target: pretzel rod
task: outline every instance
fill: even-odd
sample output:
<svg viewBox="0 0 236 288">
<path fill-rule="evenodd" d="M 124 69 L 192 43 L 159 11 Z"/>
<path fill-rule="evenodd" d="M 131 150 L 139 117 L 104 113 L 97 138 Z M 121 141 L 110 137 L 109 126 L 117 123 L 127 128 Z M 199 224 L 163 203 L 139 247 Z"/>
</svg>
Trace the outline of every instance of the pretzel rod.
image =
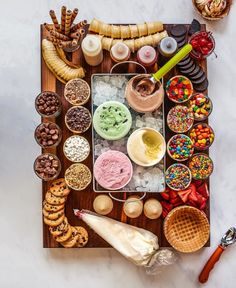
<svg viewBox="0 0 236 288">
<path fill-rule="evenodd" d="M 58 32 L 54 30 L 52 30 L 51 29 L 50 34 L 58 39 L 65 41 L 67 41 L 71 39 L 69 37 Z"/>
<path fill-rule="evenodd" d="M 61 9 L 61 31 L 64 35 L 65 31 L 65 27 L 66 13 L 67 9 L 66 6 L 62 6 Z"/>
<path fill-rule="evenodd" d="M 78 11 L 80 11 L 76 8 L 75 8 L 72 13 L 71 22 L 71 27 L 75 19 L 78 14 Z"/>
<path fill-rule="evenodd" d="M 59 32 L 61 32 L 60 25 L 59 24 L 54 10 L 50 10 L 49 13 L 51 17 L 51 18 L 56 30 Z"/>
<path fill-rule="evenodd" d="M 84 21 L 81 21 L 75 25 L 71 28 L 71 32 L 74 32 L 80 28 L 82 28 L 87 25 L 87 20 L 82 20 Z"/>
<path fill-rule="evenodd" d="M 65 35 L 69 35 L 70 30 L 71 26 L 71 22 L 72 12 L 71 10 L 68 10 L 66 14 L 65 29 Z"/>
</svg>

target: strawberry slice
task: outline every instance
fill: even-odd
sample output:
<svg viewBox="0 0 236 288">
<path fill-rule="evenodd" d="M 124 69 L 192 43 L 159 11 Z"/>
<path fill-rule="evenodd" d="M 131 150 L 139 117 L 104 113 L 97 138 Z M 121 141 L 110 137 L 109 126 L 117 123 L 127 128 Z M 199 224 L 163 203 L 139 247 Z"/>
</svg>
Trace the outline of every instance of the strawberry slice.
<svg viewBox="0 0 236 288">
<path fill-rule="evenodd" d="M 193 180 L 192 182 L 197 188 L 203 184 L 204 183 L 203 180 Z"/>
<path fill-rule="evenodd" d="M 162 217 L 165 218 L 167 217 L 165 216 L 167 216 L 169 212 L 165 209 L 163 209 L 162 212 Z"/>
<path fill-rule="evenodd" d="M 170 190 L 169 194 L 170 198 L 170 199 L 174 199 L 174 198 L 178 197 L 178 192 L 173 190 Z"/>
<path fill-rule="evenodd" d="M 207 183 L 203 183 L 202 185 L 197 188 L 197 190 L 201 195 L 207 199 L 209 198 L 209 192 L 208 188 Z"/>
<path fill-rule="evenodd" d="M 165 201 L 162 201 L 160 202 L 163 208 L 164 209 L 168 211 L 169 212 L 173 209 L 173 205 L 172 204 Z"/>
<path fill-rule="evenodd" d="M 205 197 L 201 204 L 199 208 L 200 210 L 204 210 L 206 206 L 207 200 Z"/>
<path fill-rule="evenodd" d="M 194 202 L 198 203 L 198 199 L 197 195 L 196 186 L 194 184 L 190 184 L 189 188 L 187 188 L 191 190 L 191 194 L 190 192 L 188 199 Z"/>
<path fill-rule="evenodd" d="M 166 190 L 165 192 L 162 192 L 160 193 L 163 199 L 168 200 L 169 200 L 170 196 L 168 192 L 167 194 Z"/>
<path fill-rule="evenodd" d="M 178 205 L 177 206 L 181 204 L 183 204 L 183 203 L 180 197 L 176 197 L 176 198 L 169 199 L 171 200 L 169 202 L 174 205 Z"/>
<path fill-rule="evenodd" d="M 189 194 L 193 191 L 190 189 L 184 189 L 186 190 L 178 191 L 179 198 L 180 197 L 183 202 L 186 203 L 189 197 Z"/>
<path fill-rule="evenodd" d="M 189 199 L 188 200 L 186 204 L 190 205 L 188 206 L 194 206 L 192 207 L 198 208 L 198 207 L 197 203 Z"/>
</svg>

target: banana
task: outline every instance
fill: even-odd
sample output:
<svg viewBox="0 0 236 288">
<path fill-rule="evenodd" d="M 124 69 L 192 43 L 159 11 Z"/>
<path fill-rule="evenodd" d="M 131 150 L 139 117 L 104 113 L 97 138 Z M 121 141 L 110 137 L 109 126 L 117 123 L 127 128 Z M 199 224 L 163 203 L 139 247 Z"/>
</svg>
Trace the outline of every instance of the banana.
<svg viewBox="0 0 236 288">
<path fill-rule="evenodd" d="M 68 61 L 69 60 L 65 61 L 65 59 L 63 55 L 60 50 L 60 57 L 53 43 L 47 40 L 48 39 L 43 39 L 42 42 L 42 54 L 45 62 L 47 66 L 52 72 L 58 80 L 65 84 L 70 80 L 73 79 L 78 78 L 82 78 L 85 76 L 85 72 L 83 68 L 82 67 L 78 67 Z M 61 57 L 63 56 L 64 60 Z M 72 66 L 74 67 L 69 67 Z"/>
</svg>

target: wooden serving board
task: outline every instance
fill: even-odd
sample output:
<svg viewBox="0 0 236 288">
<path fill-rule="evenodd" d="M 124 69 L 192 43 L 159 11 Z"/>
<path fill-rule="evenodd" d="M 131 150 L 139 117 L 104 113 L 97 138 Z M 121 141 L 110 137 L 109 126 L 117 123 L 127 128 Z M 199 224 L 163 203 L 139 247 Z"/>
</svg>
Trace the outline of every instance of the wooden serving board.
<svg viewBox="0 0 236 288">
<path fill-rule="evenodd" d="M 63 98 L 64 86 L 59 80 L 58 81 L 47 67 L 41 55 L 41 91 L 54 91 L 61 96 L 62 106 L 62 112 L 59 117 L 49 120 L 56 122 L 62 130 L 62 140 L 57 148 L 43 149 L 43 152 L 48 152 L 55 153 L 61 161 L 62 169 L 59 177 L 64 177 L 65 170 L 72 164 L 63 154 L 63 144 L 66 139 L 73 134 L 67 128 L 64 121 L 65 113 L 72 106 Z M 83 226 L 88 230 L 89 236 L 89 240 L 86 247 L 89 248 L 93 247 L 100 248 L 110 247 L 108 243 L 107 243 L 75 216 L 74 217 L 73 208 L 85 209 L 93 211 L 93 201 L 98 194 L 93 191 L 92 182 L 84 191 L 72 191 L 68 197 L 66 204 L 66 215 L 70 224 L 76 226 Z M 112 212 L 108 216 L 114 219 L 139 227 L 144 228 L 152 232 L 158 236 L 160 246 L 165 247 L 170 246 L 163 233 L 163 219 L 151 220 L 143 215 L 135 219 L 128 218 L 122 211 L 122 203 L 114 201 L 114 207 Z M 104 61 L 98 66 L 94 67 L 88 66 L 83 57 L 81 50 L 80 49 L 67 56 L 72 60 L 74 64 L 79 64 L 85 68 L 86 72 L 85 80 L 90 84 L 91 82 L 91 75 L 97 73 L 109 73 L 111 68 L 114 64 L 111 59 L 108 52 L 104 50 Z M 43 223 L 43 248 L 63 248 L 60 244 L 55 241 L 49 231 L 48 226 Z M 168 112 L 173 105 L 165 96 L 165 119 Z M 93 171 L 93 159 L 92 155 L 91 155 L 83 162 Z M 92 144 L 92 128 L 91 128 L 82 135 L 87 138 L 91 146 Z M 50 183 L 43 181 L 42 190 L 42 201 L 44 198 L 48 187 Z M 161 200 L 161 196 L 156 193 L 148 193 L 144 200 L 144 201 L 149 198 L 155 198 Z M 166 143 L 173 134 L 168 128 L 166 124 L 165 126 Z M 116 196 L 121 199 L 127 199 L 132 193 L 117 193 Z M 41 27 L 41 40 L 46 38 L 47 32 L 42 24 Z M 165 77 L 164 81 L 175 75 L 178 72 L 174 69 Z M 210 218 L 209 200 L 205 211 L 208 218 Z M 167 167 L 174 162 L 167 155 L 166 159 Z M 204 70 L 207 72 L 207 64 L 205 60 L 201 64 Z M 91 100 L 84 106 L 91 111 Z M 168 24 L 164 26 L 168 31 L 173 24 Z M 136 54 L 133 53 L 130 60 L 136 60 Z M 210 246 L 210 240 L 204 245 L 206 246 Z M 202 25 L 202 30 L 206 29 L 205 25 Z M 127 71 L 128 74 L 133 71 Z M 42 119 L 43 122 L 48 120 Z M 152 73 L 156 71 L 148 71 Z"/>
</svg>

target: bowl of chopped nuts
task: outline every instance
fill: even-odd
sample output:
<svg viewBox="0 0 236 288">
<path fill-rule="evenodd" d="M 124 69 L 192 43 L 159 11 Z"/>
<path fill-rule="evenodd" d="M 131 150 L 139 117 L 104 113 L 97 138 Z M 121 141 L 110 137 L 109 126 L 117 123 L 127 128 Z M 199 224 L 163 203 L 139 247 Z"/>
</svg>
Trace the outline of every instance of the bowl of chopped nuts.
<svg viewBox="0 0 236 288">
<path fill-rule="evenodd" d="M 87 82 L 83 80 L 78 78 L 79 79 L 73 79 L 68 82 L 67 83 L 65 87 L 64 94 L 65 99 L 71 104 L 74 105 L 84 105 L 89 100 L 90 96 L 90 88 Z"/>
<path fill-rule="evenodd" d="M 204 18 L 208 20 L 219 20 L 223 18 L 228 15 L 232 2 L 232 0 L 192 0 L 194 6 L 197 12 Z"/>
</svg>

